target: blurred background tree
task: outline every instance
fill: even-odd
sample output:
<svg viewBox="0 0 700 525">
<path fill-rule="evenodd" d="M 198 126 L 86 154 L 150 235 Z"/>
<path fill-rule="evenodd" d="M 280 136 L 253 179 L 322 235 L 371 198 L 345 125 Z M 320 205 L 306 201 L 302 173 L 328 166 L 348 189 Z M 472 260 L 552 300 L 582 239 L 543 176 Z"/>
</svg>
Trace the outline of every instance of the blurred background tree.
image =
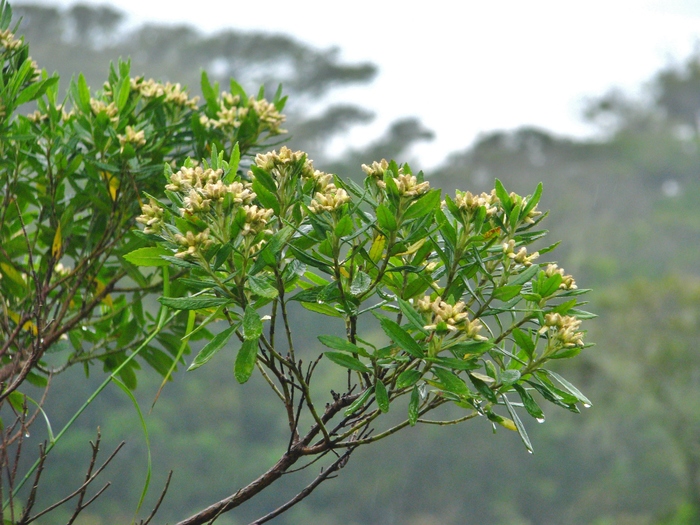
<svg viewBox="0 0 700 525">
<path fill-rule="evenodd" d="M 536 454 L 498 453 L 503 447 L 520 448 L 517 436 L 502 432 L 492 438 L 489 424 L 408 433 L 379 445 L 370 456 L 360 452 L 343 474 L 343 482 L 331 483 L 275 522 L 282 524 L 497 524 L 686 525 L 698 523 L 698 441 L 700 378 L 696 341 L 700 335 L 697 250 L 700 243 L 700 135 L 700 55 L 693 55 L 679 66 L 666 68 L 651 79 L 645 98 L 635 99 L 614 90 L 590 102 L 584 116 L 600 127 L 599 139 L 581 140 L 558 137 L 545 130 L 528 128 L 484 135 L 429 174 L 433 186 L 484 191 L 497 177 L 516 192 L 525 193 L 541 180 L 546 186 L 541 208 L 551 210 L 551 238 L 569 240 L 559 251 L 560 264 L 576 276 L 581 286 L 593 288 L 590 309 L 602 315 L 589 334 L 599 345 L 576 363 L 566 364 L 566 371 L 595 403 L 581 418 L 566 413 L 546 414 L 556 424 L 527 427 L 537 447 Z M 197 87 L 200 66 L 224 82 L 233 75 L 245 86 L 283 84 L 290 97 L 289 128 L 295 130 L 290 146 L 308 151 L 312 158 L 345 176 L 359 173 L 359 164 L 385 156 L 411 160 L 411 145 L 432 135 L 415 118 L 395 123 L 378 142 L 365 148 L 348 147 L 344 153 L 330 150 L 351 126 L 368 122 L 372 114 L 359 107 L 329 102 L 336 87 L 370 82 L 377 70 L 372 64 L 342 64 L 336 50 L 317 50 L 285 36 L 230 32 L 208 36 L 186 27 L 142 26 L 127 35 L 119 31 L 124 15 L 111 9 L 76 6 L 68 10 L 16 5 L 14 11 L 25 19 L 21 27 L 39 64 L 68 78 L 81 70 L 95 87 L 106 79 L 108 61 L 131 55 L 133 72 Z M 149 419 L 156 483 L 172 465 L 176 471 L 161 521 L 171 520 L 197 508 L 220 490 L 223 477 L 229 485 L 246 482 L 279 453 L 269 446 L 284 429 L 265 426 L 265 404 L 247 410 L 239 398 L 256 395 L 263 385 L 252 380 L 234 391 L 223 387 L 231 382 L 232 356 L 219 356 L 221 366 L 206 368 L 165 391 Z M 109 468 L 114 484 L 85 518 L 85 523 L 115 523 L 132 519 L 124 510 L 124 501 L 137 502 L 144 473 L 129 467 L 145 456 L 145 448 L 131 408 L 117 390 L 104 392 L 52 458 L 56 495 L 75 472 L 74 463 L 99 424 L 106 441 L 128 440 L 121 458 Z M 69 416 L 90 391 L 90 384 L 72 380 L 75 369 L 56 379 L 48 412 L 57 426 Z M 159 381 L 144 375 L 136 394 L 149 406 Z M 255 505 L 285 501 L 293 487 L 283 487 L 270 501 L 261 500 Z M 218 522 L 228 525 L 260 514 L 252 507 L 236 522 L 224 516 Z M 37 427 L 31 439 L 43 440 Z"/>
</svg>

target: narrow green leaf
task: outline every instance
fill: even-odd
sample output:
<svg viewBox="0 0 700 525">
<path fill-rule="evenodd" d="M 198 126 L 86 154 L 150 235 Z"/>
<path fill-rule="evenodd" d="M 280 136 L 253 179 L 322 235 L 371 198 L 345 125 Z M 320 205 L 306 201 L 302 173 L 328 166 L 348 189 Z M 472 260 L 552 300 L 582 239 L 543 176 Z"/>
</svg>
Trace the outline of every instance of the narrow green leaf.
<svg viewBox="0 0 700 525">
<path fill-rule="evenodd" d="M 461 397 L 471 397 L 471 393 L 469 389 L 462 379 L 457 376 L 452 372 L 446 369 L 439 367 L 433 367 L 431 370 L 438 379 L 446 391 L 459 395 Z"/>
<path fill-rule="evenodd" d="M 198 296 L 194 297 L 184 297 L 180 298 L 162 297 L 157 300 L 165 306 L 178 310 L 196 310 L 206 308 L 217 307 L 223 305 L 231 304 L 233 300 L 225 298 L 206 296 Z"/>
<path fill-rule="evenodd" d="M 249 304 L 245 309 L 243 320 L 243 335 L 246 340 L 257 340 L 263 332 L 263 324 L 258 311 Z"/>
<path fill-rule="evenodd" d="M 408 420 L 410 425 L 414 426 L 418 420 L 420 403 L 420 396 L 417 385 L 414 385 L 411 393 L 410 398 L 408 409 Z"/>
<path fill-rule="evenodd" d="M 507 408 L 509 413 L 514 421 L 517 431 L 528 451 L 532 453 L 533 451 L 532 445 L 528 436 L 525 428 L 522 422 L 516 412 L 514 408 L 504 394 L 502 397 Z"/>
<path fill-rule="evenodd" d="M 330 335 L 321 335 L 317 337 L 321 343 L 326 347 L 351 353 L 360 355 L 364 357 L 369 357 L 369 353 L 364 349 L 341 337 Z"/>
<path fill-rule="evenodd" d="M 370 387 L 361 394 L 352 404 L 348 406 L 344 412 L 345 417 L 351 416 L 351 415 L 365 404 L 367 400 L 374 391 L 374 387 Z"/>
<path fill-rule="evenodd" d="M 356 358 L 344 353 L 336 352 L 325 352 L 324 355 L 333 362 L 343 367 L 353 370 L 361 372 L 367 372 L 369 373 L 373 371 Z"/>
<path fill-rule="evenodd" d="M 381 380 L 377 379 L 375 385 L 375 396 L 377 404 L 381 412 L 386 413 L 389 411 L 389 407 L 390 405 L 388 393 L 385 386 Z"/>
<path fill-rule="evenodd" d="M 425 321 L 409 302 L 399 298 L 398 303 L 401 311 L 413 328 L 417 329 L 425 335 L 429 335 L 428 331 L 424 329 Z"/>
<path fill-rule="evenodd" d="M 518 275 L 507 284 L 512 285 L 522 285 L 529 281 L 537 274 L 540 269 L 537 264 L 533 264 Z"/>
<path fill-rule="evenodd" d="M 237 381 L 241 384 L 245 383 L 250 378 L 255 367 L 257 357 L 258 343 L 258 339 L 246 339 L 243 343 L 238 353 L 234 366 L 234 375 Z"/>
<path fill-rule="evenodd" d="M 572 384 L 558 374 L 548 370 L 544 370 L 547 374 L 555 379 L 569 392 L 587 407 L 593 406 L 592 405 L 591 401 L 583 394 Z"/>
<path fill-rule="evenodd" d="M 153 267 L 166 266 L 170 264 L 167 260 L 163 259 L 162 256 L 172 256 L 173 252 L 157 246 L 155 247 L 147 247 L 137 249 L 123 256 L 125 260 L 136 266 L 149 267 Z"/>
<path fill-rule="evenodd" d="M 439 208 L 441 200 L 441 191 L 436 189 L 422 195 L 418 200 L 414 201 L 403 216 L 404 220 L 414 219 L 425 215 Z"/>
<path fill-rule="evenodd" d="M 382 316 L 378 316 L 382 328 L 388 337 L 397 344 L 410 355 L 417 358 L 424 358 L 424 350 L 413 338 L 409 333 L 396 323 L 390 319 Z"/>
<path fill-rule="evenodd" d="M 531 335 L 525 333 L 517 327 L 513 329 L 512 334 L 514 338 L 516 344 L 527 353 L 530 358 L 532 358 L 536 345 L 532 340 Z"/>
<path fill-rule="evenodd" d="M 421 372 L 417 370 L 406 370 L 398 376 L 396 383 L 396 388 L 401 389 L 414 385 L 422 376 Z"/>
<path fill-rule="evenodd" d="M 90 113 L 91 109 L 90 104 L 90 91 L 84 76 L 81 72 L 78 77 L 78 98 L 77 102 L 79 103 L 81 111 L 85 113 Z"/>
<path fill-rule="evenodd" d="M 267 279 L 261 276 L 249 275 L 248 277 L 247 284 L 251 292 L 261 297 L 271 299 L 277 297 L 279 293 L 278 289 Z"/>
<path fill-rule="evenodd" d="M 308 310 L 328 316 L 334 317 L 343 318 L 343 315 L 330 305 L 322 303 L 301 302 L 302 307 Z"/>
<path fill-rule="evenodd" d="M 544 414 L 542 410 L 527 390 L 518 384 L 513 384 L 514 388 L 519 394 L 525 408 L 529 414 L 533 417 L 539 422 L 544 422 Z"/>
<path fill-rule="evenodd" d="M 208 362 L 220 349 L 224 347 L 234 332 L 236 327 L 235 326 L 231 326 L 217 335 L 212 339 L 202 348 L 186 371 L 191 371 L 196 369 Z"/>
<path fill-rule="evenodd" d="M 508 285 L 500 287 L 494 290 L 493 297 L 498 300 L 504 301 L 508 301 L 512 299 L 518 295 L 522 289 L 522 285 Z"/>
</svg>

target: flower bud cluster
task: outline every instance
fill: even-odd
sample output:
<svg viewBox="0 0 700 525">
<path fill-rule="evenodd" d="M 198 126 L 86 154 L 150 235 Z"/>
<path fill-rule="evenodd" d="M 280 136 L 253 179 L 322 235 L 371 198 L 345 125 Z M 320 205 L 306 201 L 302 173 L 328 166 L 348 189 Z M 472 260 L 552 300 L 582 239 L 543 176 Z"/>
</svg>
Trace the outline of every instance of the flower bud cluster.
<svg viewBox="0 0 700 525">
<path fill-rule="evenodd" d="M 537 210 L 537 205 L 535 205 L 532 210 L 530 210 L 526 216 L 522 219 L 524 223 L 529 224 L 533 224 L 536 218 L 542 214 L 541 212 Z M 521 197 L 513 192 L 510 193 L 510 198 L 520 204 L 521 209 L 526 207 L 528 202 L 526 198 Z"/>
<path fill-rule="evenodd" d="M 405 174 L 401 166 L 394 178 L 399 194 L 406 197 L 415 197 L 423 194 L 429 191 L 429 182 L 425 181 L 419 183 L 416 177 L 409 174 Z M 377 186 L 382 189 L 386 189 L 386 184 L 383 179 L 385 174 L 389 167 L 389 162 L 383 159 L 379 162 L 374 162 L 370 165 L 362 164 L 362 169 L 368 177 L 374 180 Z"/>
<path fill-rule="evenodd" d="M 165 84 L 160 83 L 152 79 L 146 81 L 141 77 L 131 78 L 131 89 L 140 93 L 145 98 L 152 98 L 165 97 L 165 101 L 180 107 L 185 107 L 191 109 L 197 109 L 198 97 L 189 98 L 187 90 L 178 83 L 173 84 L 169 82 Z"/>
<path fill-rule="evenodd" d="M 242 207 L 245 212 L 245 223 L 241 231 L 242 236 L 255 235 L 263 231 L 271 235 L 272 231 L 265 228 L 270 218 L 273 214 L 275 210 L 259 207 L 256 205 L 246 205 Z"/>
<path fill-rule="evenodd" d="M 573 290 L 577 289 L 576 283 L 572 275 L 565 275 L 564 269 L 553 263 L 548 265 L 545 271 L 546 276 L 549 277 L 557 273 L 562 276 L 562 282 L 559 287 L 560 289 L 569 290 Z"/>
<path fill-rule="evenodd" d="M 439 297 L 432 301 L 429 296 L 425 296 L 416 302 L 416 306 L 419 312 L 432 314 L 432 323 L 423 327 L 427 330 L 437 330 L 441 324 L 446 329 L 450 331 L 462 331 L 467 337 L 477 340 L 483 340 L 487 339 L 479 334 L 483 326 L 479 319 L 469 320 L 465 303 L 460 301 L 452 305 L 444 301 Z"/>
<path fill-rule="evenodd" d="M 209 228 L 195 235 L 189 230 L 185 235 L 179 234 L 175 234 L 175 241 L 185 249 L 175 252 L 175 257 L 180 258 L 184 258 L 189 255 L 195 255 L 210 246 L 213 242 L 209 237 Z"/>
<path fill-rule="evenodd" d="M 163 223 L 163 210 L 153 198 L 149 198 L 149 204 L 143 204 L 141 207 L 143 214 L 136 218 L 136 221 L 145 225 L 144 233 L 158 233 L 161 231 Z"/>
<path fill-rule="evenodd" d="M 297 169 L 296 167 L 303 159 L 304 161 L 301 171 L 301 178 L 317 178 L 324 174 L 314 169 L 313 162 L 303 151 L 294 151 L 283 145 L 278 154 L 276 150 L 266 153 L 256 155 L 255 162 L 256 166 L 268 172 L 278 181 L 284 179 L 289 173 L 289 169 Z M 248 172 L 249 176 L 253 176 L 252 172 Z"/>
<path fill-rule="evenodd" d="M 532 265 L 532 261 L 539 257 L 539 253 L 535 252 L 529 255 L 525 247 L 521 247 L 517 254 L 515 251 L 515 241 L 512 239 L 502 245 L 504 254 L 508 257 L 512 259 L 517 263 L 528 267 Z"/>
<path fill-rule="evenodd" d="M 132 126 L 127 126 L 125 131 L 125 135 L 117 135 L 121 146 L 122 153 L 126 144 L 130 144 L 137 147 L 142 146 L 146 143 L 145 134 L 144 129 L 136 132 Z"/>
<path fill-rule="evenodd" d="M 224 170 L 204 169 L 200 166 L 192 167 L 183 166 L 178 172 L 171 174 L 170 183 L 165 186 L 167 190 L 187 194 L 183 199 L 185 207 L 180 210 L 182 214 L 205 212 L 210 210 L 211 204 L 223 201 L 227 194 L 231 194 L 233 202 L 240 205 L 249 204 L 255 199 L 256 195 L 252 190 L 250 183 L 242 183 L 237 181 L 225 185 L 221 179 Z"/>
<path fill-rule="evenodd" d="M 464 192 L 456 190 L 455 198 L 454 202 L 458 208 L 470 214 L 476 212 L 481 206 L 485 207 L 487 216 L 493 215 L 497 210 L 496 206 L 499 202 L 494 189 L 490 194 L 482 193 L 479 196 L 475 195 L 468 191 Z"/>
<path fill-rule="evenodd" d="M 582 347 L 584 345 L 583 340 L 583 332 L 578 331 L 582 321 L 572 316 L 563 316 L 558 313 L 550 313 L 545 315 L 545 322 L 538 332 L 542 334 L 550 331 L 555 341 L 559 343 L 562 347 L 569 348 L 576 346 Z"/>
<path fill-rule="evenodd" d="M 350 201 L 350 197 L 344 189 L 338 188 L 332 183 L 328 183 L 323 190 L 323 192 L 316 192 L 315 196 L 309 205 L 309 209 L 312 213 L 317 214 L 326 211 L 330 212 L 336 210 L 344 204 Z"/>
<path fill-rule="evenodd" d="M 93 113 L 96 116 L 103 112 L 109 117 L 112 122 L 118 122 L 118 109 L 113 101 L 108 104 L 100 100 L 92 98 L 90 101 L 90 106 Z"/>
<path fill-rule="evenodd" d="M 210 118 L 203 114 L 200 118 L 200 123 L 206 127 L 218 129 L 236 129 L 240 127 L 243 121 L 248 115 L 251 110 L 257 115 L 259 121 L 270 135 L 276 135 L 287 132 L 279 126 L 287 119 L 284 115 L 280 113 L 273 104 L 264 99 L 259 100 L 252 96 L 247 102 L 242 102 L 240 95 L 233 95 L 226 92 L 222 92 L 219 98 L 218 103 L 219 109 L 216 114 L 216 118 Z"/>
<path fill-rule="evenodd" d="M 11 30 L 7 29 L 0 32 L 0 47 L 4 48 L 4 50 L 14 50 L 18 48 L 22 45 L 21 39 L 17 39 L 14 35 Z"/>
</svg>

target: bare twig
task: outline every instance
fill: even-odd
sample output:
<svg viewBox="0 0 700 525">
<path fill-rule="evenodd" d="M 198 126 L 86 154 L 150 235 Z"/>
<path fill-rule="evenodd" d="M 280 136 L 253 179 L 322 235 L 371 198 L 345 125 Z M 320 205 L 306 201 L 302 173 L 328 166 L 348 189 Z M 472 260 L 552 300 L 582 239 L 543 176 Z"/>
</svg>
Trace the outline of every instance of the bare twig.
<svg viewBox="0 0 700 525">
<path fill-rule="evenodd" d="M 248 525 L 260 525 L 272 519 L 286 511 L 290 508 L 298 503 L 311 494 L 316 487 L 329 478 L 329 476 L 341 468 L 346 464 L 349 457 L 355 448 L 350 448 L 338 458 L 325 470 L 321 471 L 317 477 L 308 485 L 295 496 L 286 503 L 273 511 L 255 521 Z"/>
<path fill-rule="evenodd" d="M 165 485 L 155 506 L 151 513 L 146 519 L 139 522 L 139 525 L 148 525 L 153 518 L 157 512 L 167 492 L 173 473 L 172 469 L 168 475 Z"/>
</svg>

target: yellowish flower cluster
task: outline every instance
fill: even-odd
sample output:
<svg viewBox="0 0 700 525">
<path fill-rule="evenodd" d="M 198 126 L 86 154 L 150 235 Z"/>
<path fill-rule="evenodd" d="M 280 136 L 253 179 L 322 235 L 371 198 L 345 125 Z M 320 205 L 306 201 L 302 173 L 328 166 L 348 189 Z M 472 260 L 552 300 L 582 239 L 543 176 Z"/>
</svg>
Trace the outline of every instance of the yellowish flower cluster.
<svg viewBox="0 0 700 525">
<path fill-rule="evenodd" d="M 490 194 L 482 192 L 480 196 L 474 195 L 469 191 L 464 192 L 456 190 L 455 198 L 454 202 L 459 209 L 471 213 L 477 211 L 481 206 L 485 207 L 487 216 L 494 214 L 498 209 L 494 206 L 499 202 L 494 189 Z"/>
<path fill-rule="evenodd" d="M 246 214 L 245 223 L 241 231 L 242 236 L 252 235 L 256 235 L 262 231 L 268 233 L 272 233 L 271 230 L 266 230 L 266 226 L 270 218 L 274 212 L 272 209 L 260 208 L 256 205 L 245 205 L 243 208 Z"/>
<path fill-rule="evenodd" d="M 576 346 L 582 347 L 584 345 L 583 340 L 583 332 L 578 331 L 582 321 L 572 316 L 563 316 L 558 313 L 550 313 L 545 315 L 545 324 L 540 328 L 539 333 L 542 334 L 549 331 L 555 341 L 559 343 L 562 347 L 569 348 Z"/>
<path fill-rule="evenodd" d="M 178 83 L 173 84 L 169 82 L 163 84 L 152 79 L 146 81 L 141 77 L 131 78 L 131 89 L 140 93 L 145 98 L 155 98 L 165 96 L 165 101 L 180 107 L 185 107 L 196 110 L 199 97 L 189 98 L 187 91 Z"/>
<path fill-rule="evenodd" d="M 250 111 L 254 112 L 260 121 L 271 135 L 286 133 L 286 130 L 280 128 L 286 117 L 277 110 L 273 104 L 264 99 L 259 100 L 253 97 L 248 100 L 246 105 L 242 105 L 241 97 L 223 91 L 218 101 L 219 109 L 217 112 L 217 118 L 210 118 L 205 115 L 200 116 L 200 123 L 207 127 L 212 127 L 216 129 L 235 129 L 240 127 L 243 119 L 247 117 Z"/>
<path fill-rule="evenodd" d="M 467 337 L 477 340 L 483 340 L 487 339 L 479 334 L 483 326 L 479 319 L 469 320 L 465 303 L 460 301 L 453 305 L 449 304 L 438 297 L 432 301 L 429 296 L 425 296 L 416 302 L 416 306 L 419 312 L 424 313 L 433 313 L 432 323 L 423 327 L 427 330 L 436 330 L 441 323 L 445 324 L 447 330 L 452 331 L 462 331 Z"/>
<path fill-rule="evenodd" d="M 149 198 L 149 204 L 142 204 L 141 208 L 143 214 L 136 218 L 136 221 L 145 225 L 144 233 L 157 233 L 161 230 L 163 222 L 163 210 L 153 198 Z"/>
<path fill-rule="evenodd" d="M 22 45 L 21 39 L 17 39 L 12 32 L 8 29 L 0 31 L 0 46 L 6 50 L 14 50 L 18 48 Z"/>
<path fill-rule="evenodd" d="M 38 123 L 49 119 L 49 115 L 41 112 L 39 109 L 26 116 L 31 122 Z M 69 121 L 75 114 L 74 110 L 67 112 L 63 108 L 63 104 L 59 104 L 55 106 L 57 110 L 61 111 L 62 117 L 61 117 L 64 122 Z"/>
<path fill-rule="evenodd" d="M 576 283 L 572 275 L 565 275 L 564 269 L 557 266 L 557 264 L 549 264 L 545 270 L 545 274 L 550 277 L 556 273 L 560 274 L 562 277 L 562 282 L 559 287 L 560 289 L 569 290 L 573 290 L 577 289 Z"/>
<path fill-rule="evenodd" d="M 226 186 L 221 179 L 224 170 L 203 169 L 200 165 L 196 167 L 182 167 L 178 172 L 171 174 L 170 183 L 165 186 L 166 190 L 180 192 L 186 195 L 183 200 L 185 207 L 180 210 L 183 214 L 209 211 L 212 202 L 221 202 L 227 194 L 231 194 L 233 202 L 240 205 L 250 204 L 257 195 L 252 191 L 250 183 L 234 182 Z"/>
<path fill-rule="evenodd" d="M 209 238 L 209 229 L 207 229 L 195 235 L 189 230 L 186 235 L 178 234 L 175 235 L 175 241 L 185 249 L 175 253 L 175 257 L 180 258 L 184 258 L 189 255 L 194 255 L 207 247 L 213 243 Z"/>
<path fill-rule="evenodd" d="M 539 257 L 539 253 L 535 252 L 529 255 L 528 255 L 526 247 L 521 247 L 517 254 L 514 250 L 515 246 L 515 241 L 511 239 L 507 243 L 503 243 L 502 247 L 504 252 L 509 258 L 513 259 L 516 263 L 521 264 L 528 267 L 532 265 L 532 261 Z"/>
<path fill-rule="evenodd" d="M 256 155 L 255 162 L 256 166 L 268 172 L 278 181 L 284 179 L 288 173 L 288 169 L 294 167 L 304 158 L 305 158 L 301 173 L 302 178 L 307 178 L 316 177 L 317 170 L 314 169 L 312 160 L 302 151 L 293 151 L 283 145 L 279 152 L 275 151 Z M 253 176 L 252 172 L 248 172 L 250 176 Z"/>
<path fill-rule="evenodd" d="M 309 205 L 309 209 L 312 213 L 317 214 L 326 211 L 332 212 L 351 200 L 345 189 L 337 188 L 333 183 L 329 183 L 325 187 L 322 192 L 316 192 L 314 198 Z"/>
<path fill-rule="evenodd" d="M 137 147 L 142 146 L 146 143 L 145 134 L 144 129 L 136 132 L 132 126 L 127 126 L 125 131 L 125 135 L 118 135 L 119 140 L 121 147 L 121 151 L 123 151 L 126 144 L 131 144 Z"/>
<path fill-rule="evenodd" d="M 426 181 L 418 183 L 416 176 L 403 173 L 403 168 L 400 168 L 394 179 L 400 195 L 407 197 L 415 197 L 426 193 L 429 189 L 429 182 Z M 369 166 L 363 163 L 361 167 L 368 177 L 374 179 L 378 187 L 385 189 L 386 185 L 383 179 L 385 173 L 389 166 L 387 159 L 383 159 L 379 162 L 374 162 Z"/>
<path fill-rule="evenodd" d="M 113 101 L 108 104 L 100 100 L 92 98 L 94 99 L 90 99 L 90 104 L 92 112 L 96 116 L 103 112 L 109 117 L 112 122 L 118 121 L 118 109 Z"/>
</svg>

